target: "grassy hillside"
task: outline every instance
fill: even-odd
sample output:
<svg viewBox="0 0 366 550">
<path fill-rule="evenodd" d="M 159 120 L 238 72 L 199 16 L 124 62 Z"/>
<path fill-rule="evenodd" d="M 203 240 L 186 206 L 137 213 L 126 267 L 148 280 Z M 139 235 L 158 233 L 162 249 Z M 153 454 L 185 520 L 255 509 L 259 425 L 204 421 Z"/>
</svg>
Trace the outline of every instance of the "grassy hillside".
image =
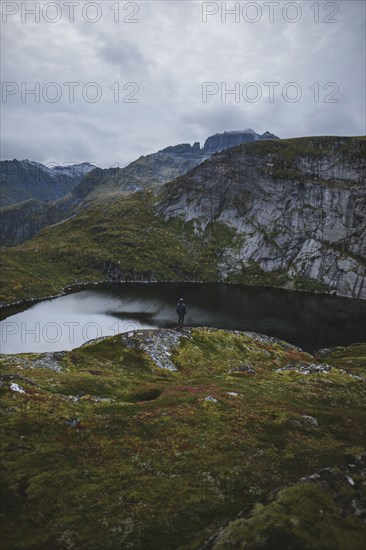
<svg viewBox="0 0 366 550">
<path fill-rule="evenodd" d="M 36 298 L 59 293 L 66 286 L 89 282 L 124 279 L 128 280 L 217 281 L 217 267 L 222 246 L 235 241 L 235 232 L 225 226 L 208 228 L 204 238 L 195 235 L 192 225 L 173 220 L 165 222 L 162 216 L 154 216 L 154 197 L 152 191 L 144 191 L 90 208 L 67 221 L 44 230 L 34 239 L 20 246 L 2 251 L 1 265 L 2 281 L 0 301 L 5 303 L 21 299 Z"/>
<path fill-rule="evenodd" d="M 2 432 L 2 546 L 4 550 L 113 549 L 153 550 L 162 549 L 197 549 L 228 520 L 244 509 L 266 498 L 269 492 L 323 468 L 341 464 L 345 455 L 361 453 L 365 440 L 365 380 L 349 375 L 356 372 L 365 376 L 366 345 L 356 345 L 323 355 L 320 363 L 335 367 L 304 375 L 305 368 L 320 361 L 288 344 L 254 334 L 201 328 L 177 332 L 169 330 L 138 331 L 92 342 L 72 351 L 41 355 L 29 354 L 1 357 L 0 407 Z M 351 550 L 362 549 L 357 541 L 363 540 L 366 525 L 350 509 L 342 516 L 333 505 L 328 509 L 326 498 L 322 504 L 325 521 L 318 526 L 320 535 L 324 526 L 332 528 L 334 550 L 342 550 L 336 541 L 351 529 L 355 543 Z M 312 519 L 312 505 L 294 507 L 300 527 Z M 290 498 L 288 515 L 293 516 Z M 164 360 L 166 368 L 158 367 Z"/>
</svg>

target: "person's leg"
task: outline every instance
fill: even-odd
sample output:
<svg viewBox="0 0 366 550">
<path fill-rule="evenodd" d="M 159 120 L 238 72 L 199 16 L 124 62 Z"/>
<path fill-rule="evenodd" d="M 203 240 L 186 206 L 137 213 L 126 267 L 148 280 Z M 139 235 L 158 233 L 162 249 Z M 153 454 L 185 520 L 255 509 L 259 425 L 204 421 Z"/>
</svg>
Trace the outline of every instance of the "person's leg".
<svg viewBox="0 0 366 550">
<path fill-rule="evenodd" d="M 181 323 L 183 327 L 185 314 L 183 314 L 182 317 L 182 323 Z"/>
</svg>

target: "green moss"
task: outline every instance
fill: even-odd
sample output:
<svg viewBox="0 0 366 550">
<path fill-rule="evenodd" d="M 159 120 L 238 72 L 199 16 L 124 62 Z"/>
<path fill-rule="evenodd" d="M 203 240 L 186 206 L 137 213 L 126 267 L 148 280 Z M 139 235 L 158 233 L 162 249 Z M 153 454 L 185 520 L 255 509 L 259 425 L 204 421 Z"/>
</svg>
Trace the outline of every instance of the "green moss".
<svg viewBox="0 0 366 550">
<path fill-rule="evenodd" d="M 298 275 L 293 278 L 293 285 L 296 290 L 302 290 L 312 292 L 318 292 L 323 293 L 328 291 L 329 289 L 328 285 L 319 280 L 312 279 L 299 275 Z"/>
<path fill-rule="evenodd" d="M 326 246 L 331 249 L 341 254 L 343 258 L 348 258 L 352 259 L 357 263 L 362 265 L 366 267 L 366 261 L 364 257 L 351 253 L 347 248 L 344 243 L 332 243 L 328 241 L 323 241 Z"/>
<path fill-rule="evenodd" d="M 75 548 L 130 548 L 134 549 L 197 548 L 226 521 L 273 490 L 324 467 L 336 464 L 346 455 L 362 448 L 365 438 L 365 384 L 334 369 L 329 374 L 304 376 L 296 373 L 275 373 L 277 369 L 293 361 L 314 362 L 314 358 L 285 344 L 253 338 L 243 333 L 209 329 L 192 329 L 192 338 L 182 338 L 180 345 L 170 351 L 178 371 L 161 370 L 144 352 L 124 345 L 120 336 L 107 338 L 68 352 L 60 362 L 61 372 L 34 367 L 40 355 L 2 356 L 1 375 L 12 375 L 27 393 L 18 394 L 9 390 L 9 378 L 3 378 L 0 394 L 3 499 L 5 503 L 3 533 L 3 548 L 65 548 L 67 538 Z M 336 351 L 326 362 L 353 372 L 351 361 L 359 361 L 364 350 L 358 347 Z M 320 424 L 313 429 L 302 422 L 302 415 L 313 415 Z M 292 518 L 292 499 L 278 513 Z M 255 376 L 234 368 L 248 364 L 256 371 Z M 64 420 L 79 418 L 77 427 L 69 427 Z M 348 526 L 341 523 L 337 528 L 346 536 Z M 266 533 L 261 523 L 252 530 Z M 354 531 L 355 541 L 360 531 L 355 523 Z M 217 402 L 205 401 L 206 396 L 213 396 Z"/>
<path fill-rule="evenodd" d="M 241 266 L 241 272 L 239 272 L 229 276 L 229 281 L 248 285 L 259 286 L 277 286 L 281 287 L 285 286 L 289 280 L 288 274 L 283 270 L 278 270 L 267 272 L 261 268 L 259 262 L 252 260 L 250 260 Z"/>
</svg>

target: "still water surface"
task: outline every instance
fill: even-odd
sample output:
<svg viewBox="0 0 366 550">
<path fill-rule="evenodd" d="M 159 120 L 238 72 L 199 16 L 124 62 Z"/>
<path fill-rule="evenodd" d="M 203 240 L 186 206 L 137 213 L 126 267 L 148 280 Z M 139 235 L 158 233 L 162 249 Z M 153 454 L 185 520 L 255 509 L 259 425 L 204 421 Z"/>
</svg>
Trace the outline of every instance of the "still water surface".
<svg viewBox="0 0 366 550">
<path fill-rule="evenodd" d="M 287 291 L 278 289 L 258 288 L 219 284 L 163 284 L 116 284 L 95 286 L 91 289 L 78 291 L 64 296 L 39 302 L 18 313 L 6 317 L 0 324 L 2 353 L 41 352 L 73 349 L 94 338 L 142 328 L 162 327 L 173 328 L 177 326 L 176 305 L 179 298 L 183 297 L 187 305 L 186 326 L 211 326 L 219 328 L 254 331 L 286 340 L 308 351 L 313 351 L 320 348 L 366 341 L 366 302 L 314 294 Z"/>
</svg>

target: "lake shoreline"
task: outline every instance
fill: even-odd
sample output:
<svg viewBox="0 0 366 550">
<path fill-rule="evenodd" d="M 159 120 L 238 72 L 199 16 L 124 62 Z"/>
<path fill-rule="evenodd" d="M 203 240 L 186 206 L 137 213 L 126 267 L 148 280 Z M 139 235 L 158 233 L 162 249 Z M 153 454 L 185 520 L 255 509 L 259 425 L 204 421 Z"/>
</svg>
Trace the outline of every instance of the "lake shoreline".
<svg viewBox="0 0 366 550">
<path fill-rule="evenodd" d="M 185 324 L 193 327 L 206 326 L 229 330 L 250 331 L 275 337 L 298 346 L 309 352 L 325 347 L 342 346 L 364 341 L 366 305 L 365 301 L 322 294 L 268 287 L 224 283 L 182 282 L 126 282 L 111 282 L 87 283 L 65 288 L 63 294 L 7 306 L 0 311 L 3 334 L 4 353 L 57 351 L 70 348 L 68 341 L 64 348 L 66 327 L 76 325 L 79 340 L 70 340 L 75 347 L 85 342 L 84 331 L 97 327 L 88 337 L 109 335 L 139 328 L 170 328 L 177 324 L 175 304 L 182 295 L 188 305 Z M 39 333 L 37 339 L 28 349 L 28 343 L 32 340 L 35 329 Z M 58 339 L 51 334 L 53 329 L 60 335 Z M 44 348 L 38 345 L 45 344 Z"/>
<path fill-rule="evenodd" d="M 83 290 L 89 290 L 104 286 L 125 285 L 157 285 L 161 284 L 174 285 L 221 285 L 225 286 L 246 288 L 279 290 L 299 294 L 322 296 L 337 299 L 351 300 L 357 302 L 366 302 L 361 298 L 357 298 L 335 293 L 335 291 L 331 293 L 311 290 L 289 288 L 285 286 L 253 285 L 231 282 L 203 281 L 170 281 L 147 280 L 141 281 L 138 280 L 112 281 L 103 280 L 94 282 L 80 283 L 64 287 L 61 292 L 53 295 L 49 295 L 37 298 L 6 303 L 0 303 L 0 321 L 7 318 L 9 314 L 4 315 L 8 310 L 12 311 L 9 315 L 23 311 L 29 307 L 38 303 L 68 295 Z"/>
</svg>

